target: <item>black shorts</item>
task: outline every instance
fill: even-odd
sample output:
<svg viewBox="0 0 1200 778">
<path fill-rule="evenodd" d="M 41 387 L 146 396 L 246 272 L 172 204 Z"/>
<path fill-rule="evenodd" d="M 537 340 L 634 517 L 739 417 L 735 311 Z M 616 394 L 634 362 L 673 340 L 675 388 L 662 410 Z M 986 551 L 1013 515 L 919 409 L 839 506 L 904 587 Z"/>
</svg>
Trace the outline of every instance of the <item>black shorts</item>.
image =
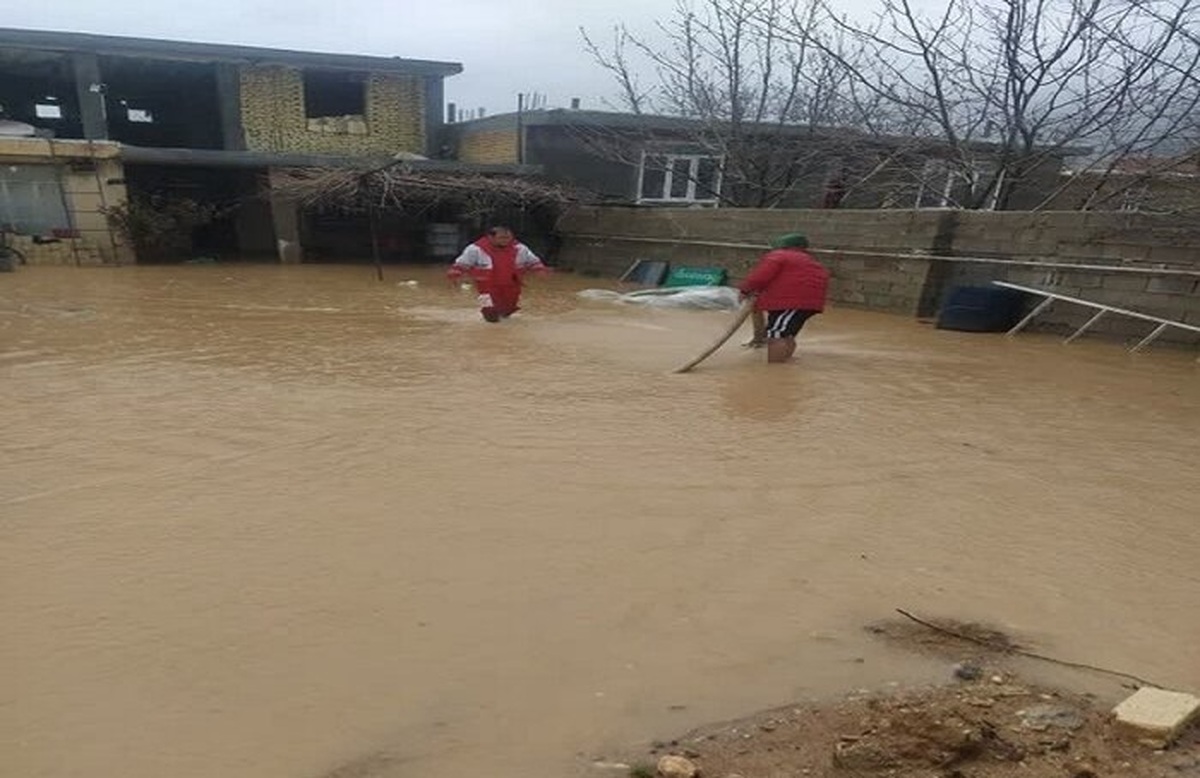
<svg viewBox="0 0 1200 778">
<path fill-rule="evenodd" d="M 767 312 L 767 325 L 765 335 L 768 340 L 774 339 L 793 338 L 799 333 L 807 320 L 818 313 L 817 311 L 792 309 L 776 310 Z"/>
</svg>

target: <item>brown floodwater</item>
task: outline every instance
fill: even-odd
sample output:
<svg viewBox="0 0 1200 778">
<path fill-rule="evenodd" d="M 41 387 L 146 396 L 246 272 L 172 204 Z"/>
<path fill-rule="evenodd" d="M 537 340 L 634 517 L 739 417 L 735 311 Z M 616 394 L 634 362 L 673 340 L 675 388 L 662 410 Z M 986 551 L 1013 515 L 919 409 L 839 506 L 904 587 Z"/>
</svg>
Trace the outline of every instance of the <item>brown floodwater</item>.
<svg viewBox="0 0 1200 778">
<path fill-rule="evenodd" d="M 478 321 L 470 295 L 447 286 L 433 270 L 390 269 L 383 284 L 366 267 L 23 268 L 0 279 L 0 385 L 4 397 L 0 513 L 0 773 L 16 777 L 229 778 L 564 776 L 625 743 L 795 700 L 946 675 L 942 663 L 902 655 L 873 642 L 861 627 L 902 607 L 930 615 L 994 622 L 1056 656 L 1125 670 L 1182 688 L 1200 689 L 1200 373 L 1193 354 L 1158 350 L 1132 357 L 1113 344 L 946 333 L 904 318 L 839 309 L 811 323 L 795 365 L 767 368 L 757 355 L 729 346 L 689 376 L 669 374 L 719 333 L 728 313 L 639 310 L 577 300 L 575 291 L 601 282 L 562 276 L 534 283 L 522 315 L 500 326 Z"/>
</svg>

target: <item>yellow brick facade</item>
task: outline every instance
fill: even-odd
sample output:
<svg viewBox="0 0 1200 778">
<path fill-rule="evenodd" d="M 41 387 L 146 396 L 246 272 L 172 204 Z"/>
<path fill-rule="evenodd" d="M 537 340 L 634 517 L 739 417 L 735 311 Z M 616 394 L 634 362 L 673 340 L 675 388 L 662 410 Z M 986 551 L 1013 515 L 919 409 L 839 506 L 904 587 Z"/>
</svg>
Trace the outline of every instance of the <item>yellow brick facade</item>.
<svg viewBox="0 0 1200 778">
<path fill-rule="evenodd" d="M 359 155 L 392 155 L 400 152 L 423 153 L 425 146 L 425 113 L 423 80 L 418 77 L 370 74 L 366 86 L 366 131 L 341 134 L 310 129 L 310 123 L 305 114 L 303 72 L 297 69 L 280 66 L 249 66 L 241 69 L 240 76 L 242 118 L 247 148 L 253 151 Z"/>
<path fill-rule="evenodd" d="M 458 160 L 465 162 L 479 164 L 516 164 L 518 160 L 518 135 L 515 129 L 463 133 L 459 139 Z"/>
</svg>

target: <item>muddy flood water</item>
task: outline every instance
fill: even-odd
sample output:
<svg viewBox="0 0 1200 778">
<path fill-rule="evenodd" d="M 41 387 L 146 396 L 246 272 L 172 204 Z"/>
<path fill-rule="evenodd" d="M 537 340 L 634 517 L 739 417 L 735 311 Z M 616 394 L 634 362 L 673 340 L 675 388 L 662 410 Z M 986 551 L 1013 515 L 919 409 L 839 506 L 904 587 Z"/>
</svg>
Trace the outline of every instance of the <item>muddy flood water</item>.
<svg viewBox="0 0 1200 778">
<path fill-rule="evenodd" d="M 796 364 L 768 369 L 755 355 L 730 346 L 689 376 L 669 374 L 722 330 L 728 313 L 635 310 L 576 299 L 575 291 L 602 283 L 566 275 L 534 283 L 522 315 L 499 326 L 480 322 L 470 297 L 430 270 L 391 269 L 382 284 L 368 267 L 24 268 L 0 279 L 0 383 L 4 397 L 0 511 L 0 774 L 17 778 L 566 777 L 622 745 L 799 699 L 946 677 L 946 666 L 879 646 L 862 627 L 900 607 L 935 616 L 994 622 L 1055 656 L 1112 667 L 1193 691 L 1200 687 L 1200 373 L 1193 354 L 1158 349 L 1134 358 L 1111 344 L 946 333 L 900 317 L 839 310 L 813 321 Z"/>
</svg>

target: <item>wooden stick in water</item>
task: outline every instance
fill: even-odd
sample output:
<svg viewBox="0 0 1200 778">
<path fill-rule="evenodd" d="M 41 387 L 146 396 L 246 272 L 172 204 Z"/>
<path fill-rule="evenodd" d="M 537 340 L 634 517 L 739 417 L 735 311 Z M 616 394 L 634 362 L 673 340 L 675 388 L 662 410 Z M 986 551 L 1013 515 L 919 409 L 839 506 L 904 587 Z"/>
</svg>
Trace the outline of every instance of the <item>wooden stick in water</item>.
<svg viewBox="0 0 1200 778">
<path fill-rule="evenodd" d="M 744 300 L 734 319 L 724 333 L 711 345 L 697 357 L 673 372 L 680 374 L 689 372 L 718 350 L 737 332 L 752 313 L 754 308 L 754 300 L 749 298 Z"/>
</svg>

